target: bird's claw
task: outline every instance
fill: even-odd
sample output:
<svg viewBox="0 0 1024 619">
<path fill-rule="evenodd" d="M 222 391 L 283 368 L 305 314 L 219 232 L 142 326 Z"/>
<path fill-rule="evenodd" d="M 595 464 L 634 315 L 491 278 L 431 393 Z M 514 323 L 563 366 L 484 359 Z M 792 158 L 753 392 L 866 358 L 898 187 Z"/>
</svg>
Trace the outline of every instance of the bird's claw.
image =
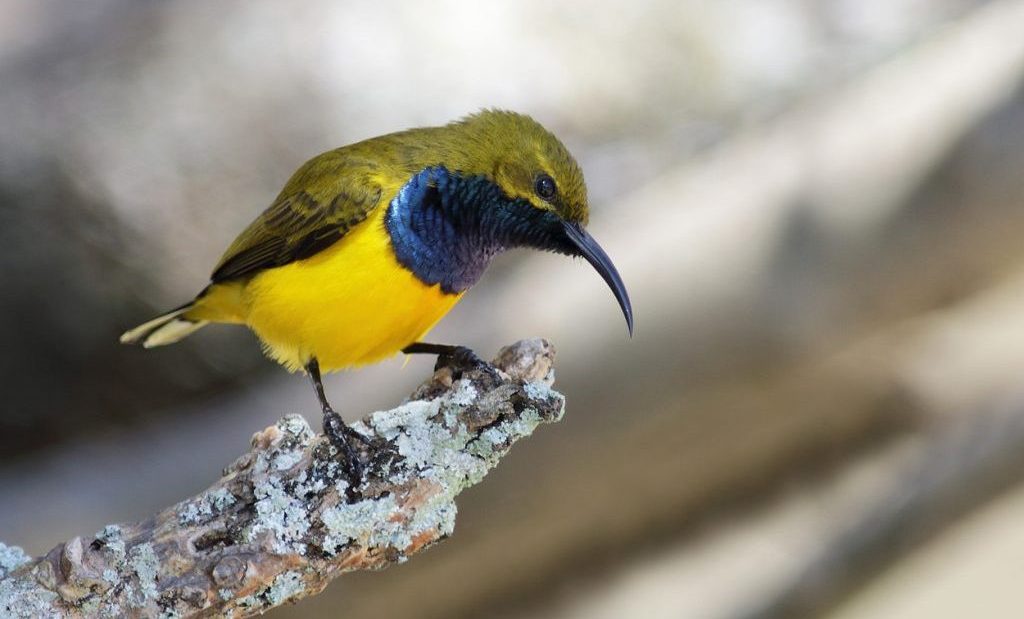
<svg viewBox="0 0 1024 619">
<path fill-rule="evenodd" d="M 361 436 L 346 424 L 338 413 L 330 409 L 324 409 L 323 414 L 323 429 L 331 444 L 336 447 L 344 459 L 345 469 L 350 482 L 350 488 L 354 489 L 362 483 L 364 471 L 363 465 L 356 450 L 352 444 L 352 440 L 362 440 Z"/>
</svg>

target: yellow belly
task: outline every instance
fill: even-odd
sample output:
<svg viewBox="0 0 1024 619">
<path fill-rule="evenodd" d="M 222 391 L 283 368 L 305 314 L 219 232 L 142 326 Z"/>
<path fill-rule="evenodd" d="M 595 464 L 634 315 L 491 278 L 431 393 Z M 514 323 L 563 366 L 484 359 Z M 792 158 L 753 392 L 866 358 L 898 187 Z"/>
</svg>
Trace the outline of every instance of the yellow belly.
<svg viewBox="0 0 1024 619">
<path fill-rule="evenodd" d="M 292 371 L 302 368 L 312 357 L 316 357 L 323 371 L 331 371 L 381 360 L 396 353 L 409 344 L 420 339 L 457 303 L 462 296 L 443 293 L 438 285 L 427 286 L 396 261 L 383 222 L 384 208 L 378 208 L 368 219 L 353 229 L 336 244 L 310 258 L 259 273 L 241 290 L 242 320 L 262 339 L 268 354 Z"/>
</svg>

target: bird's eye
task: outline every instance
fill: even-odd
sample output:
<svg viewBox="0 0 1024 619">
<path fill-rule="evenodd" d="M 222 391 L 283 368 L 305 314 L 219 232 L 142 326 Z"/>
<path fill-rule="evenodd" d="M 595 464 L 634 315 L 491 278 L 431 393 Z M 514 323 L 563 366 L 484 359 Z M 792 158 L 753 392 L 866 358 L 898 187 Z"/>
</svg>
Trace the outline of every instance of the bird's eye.
<svg viewBox="0 0 1024 619">
<path fill-rule="evenodd" d="M 557 190 L 555 182 L 548 174 L 544 174 L 542 173 L 536 177 L 534 189 L 537 195 L 544 200 L 550 200 L 555 197 Z"/>
</svg>

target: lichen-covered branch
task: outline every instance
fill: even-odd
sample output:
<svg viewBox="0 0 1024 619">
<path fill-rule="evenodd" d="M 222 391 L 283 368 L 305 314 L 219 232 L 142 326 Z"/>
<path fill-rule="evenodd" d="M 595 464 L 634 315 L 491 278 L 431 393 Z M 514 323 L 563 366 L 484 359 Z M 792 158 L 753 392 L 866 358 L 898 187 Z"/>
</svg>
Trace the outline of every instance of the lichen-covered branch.
<svg viewBox="0 0 1024 619">
<path fill-rule="evenodd" d="M 91 537 L 76 537 L 31 560 L 18 549 L 0 544 L 0 615 L 15 617 L 65 616 L 72 617 L 245 617 L 321 591 L 331 580 L 346 571 L 383 568 L 398 563 L 452 533 L 456 512 L 455 497 L 464 489 L 480 481 L 519 438 L 529 435 L 538 424 L 560 419 L 565 399 L 552 389 L 554 348 L 543 340 L 525 340 L 502 350 L 493 363 L 500 372 L 442 367 L 400 407 L 371 414 L 353 427 L 365 438 L 359 450 L 368 467 L 364 484 L 351 488 L 333 447 L 324 436 L 314 434 L 302 416 L 288 416 L 253 437 L 251 450 L 225 469 L 224 476 L 207 490 L 140 522 L 107 526 Z"/>
</svg>

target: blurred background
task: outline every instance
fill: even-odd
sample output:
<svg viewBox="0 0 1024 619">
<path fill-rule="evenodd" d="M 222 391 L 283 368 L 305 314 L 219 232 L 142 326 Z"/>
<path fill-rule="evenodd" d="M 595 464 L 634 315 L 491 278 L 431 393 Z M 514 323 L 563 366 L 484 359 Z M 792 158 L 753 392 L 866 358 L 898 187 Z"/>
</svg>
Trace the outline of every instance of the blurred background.
<svg viewBox="0 0 1024 619">
<path fill-rule="evenodd" d="M 522 252 L 502 257 L 431 339 L 469 344 L 486 356 L 515 339 L 542 334 L 559 348 L 557 388 L 568 396 L 567 418 L 520 445 L 486 481 L 463 496 L 454 537 L 400 568 L 345 576 L 319 596 L 270 614 L 274 617 L 734 618 L 765 617 L 917 618 L 1021 616 L 1024 545 L 1024 2 L 961 0 L 673 0 L 437 2 L 204 2 L 3 0 L 0 20 L 0 539 L 35 554 L 108 523 L 141 518 L 207 486 L 259 430 L 289 411 L 320 418 L 309 385 L 263 358 L 253 337 L 240 328 L 210 328 L 174 347 L 148 351 L 117 345 L 119 332 L 197 293 L 226 244 L 270 201 L 297 165 L 316 153 L 379 133 L 446 121 L 492 105 L 530 113 L 564 139 L 587 173 L 593 212 L 591 230 L 615 260 L 633 295 L 638 334 L 630 341 L 612 296 L 585 263 Z M 430 371 L 432 359 L 396 360 L 329 379 L 328 390 L 350 418 L 399 402 Z"/>
</svg>

